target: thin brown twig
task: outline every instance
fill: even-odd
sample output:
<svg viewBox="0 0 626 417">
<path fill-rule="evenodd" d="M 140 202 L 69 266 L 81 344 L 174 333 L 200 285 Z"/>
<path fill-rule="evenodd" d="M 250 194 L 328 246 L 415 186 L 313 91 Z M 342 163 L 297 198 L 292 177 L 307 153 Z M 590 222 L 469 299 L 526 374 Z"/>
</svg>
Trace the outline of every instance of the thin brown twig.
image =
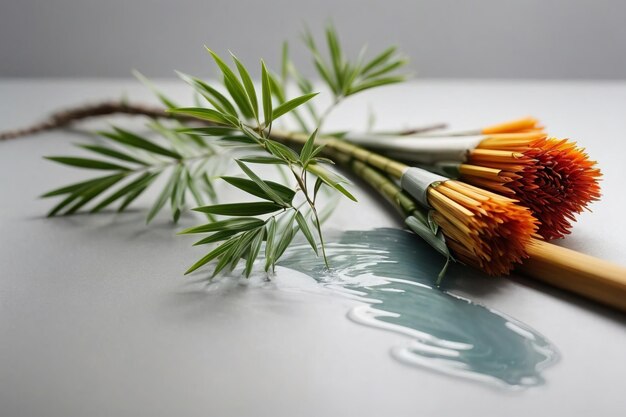
<svg viewBox="0 0 626 417">
<path fill-rule="evenodd" d="M 0 140 L 8 140 L 56 129 L 67 127 L 74 122 L 90 118 L 116 114 L 137 115 L 147 116 L 153 118 L 162 118 L 175 119 L 189 121 L 198 121 L 198 119 L 175 115 L 167 113 L 163 107 L 141 104 L 131 104 L 121 101 L 106 101 L 101 103 L 89 104 L 70 108 L 53 113 L 46 120 L 24 128 L 0 132 Z"/>
</svg>

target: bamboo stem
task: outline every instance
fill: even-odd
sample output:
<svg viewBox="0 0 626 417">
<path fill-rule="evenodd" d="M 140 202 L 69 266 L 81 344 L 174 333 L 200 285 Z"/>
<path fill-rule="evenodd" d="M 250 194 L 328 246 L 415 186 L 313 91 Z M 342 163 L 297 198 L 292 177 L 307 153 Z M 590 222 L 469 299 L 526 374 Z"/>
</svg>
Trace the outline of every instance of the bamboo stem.
<svg viewBox="0 0 626 417">
<path fill-rule="evenodd" d="M 405 171 L 409 166 L 345 141 L 336 138 L 328 137 L 317 137 L 315 143 L 318 145 L 324 145 L 327 150 L 334 150 L 350 157 L 377 168 L 387 174 L 397 179 L 401 178 Z M 270 137 L 276 140 L 292 143 L 300 146 L 304 144 L 308 138 L 307 134 L 281 131 L 273 131 Z"/>
</svg>

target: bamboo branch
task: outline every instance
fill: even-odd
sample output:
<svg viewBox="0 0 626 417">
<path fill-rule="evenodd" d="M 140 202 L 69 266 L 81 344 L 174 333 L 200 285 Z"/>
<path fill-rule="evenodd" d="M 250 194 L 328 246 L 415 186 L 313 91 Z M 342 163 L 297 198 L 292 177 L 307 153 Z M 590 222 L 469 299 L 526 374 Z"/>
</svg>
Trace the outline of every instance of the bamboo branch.
<svg viewBox="0 0 626 417">
<path fill-rule="evenodd" d="M 198 119 L 167 113 L 163 107 L 140 104 L 130 104 L 123 101 L 107 101 L 99 103 L 85 105 L 70 108 L 53 113 L 46 120 L 24 128 L 0 132 L 0 140 L 8 140 L 52 130 L 66 127 L 75 122 L 90 118 L 116 114 L 135 115 L 140 115 L 152 118 L 161 118 L 200 122 Z"/>
</svg>

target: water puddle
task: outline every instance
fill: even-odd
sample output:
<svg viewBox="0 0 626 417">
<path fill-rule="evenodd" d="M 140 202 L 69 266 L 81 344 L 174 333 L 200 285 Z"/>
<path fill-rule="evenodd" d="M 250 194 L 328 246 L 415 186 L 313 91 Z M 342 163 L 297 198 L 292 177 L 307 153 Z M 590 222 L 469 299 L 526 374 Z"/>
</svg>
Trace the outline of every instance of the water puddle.
<svg viewBox="0 0 626 417">
<path fill-rule="evenodd" d="M 281 260 L 280 265 L 309 275 L 327 288 L 365 302 L 349 310 L 348 317 L 357 323 L 408 336 L 410 341 L 400 346 L 390 346 L 391 355 L 402 363 L 431 369 L 448 374 L 511 387 L 535 386 L 544 382 L 540 372 L 558 359 L 558 351 L 547 339 L 531 327 L 503 314 L 463 298 L 433 287 L 434 282 L 443 262 L 442 258 L 430 250 L 412 234 L 402 230 L 389 228 L 366 231 L 350 231 L 327 236 L 327 250 L 332 268 L 330 272 L 325 270 L 319 258 L 315 258 L 307 245 L 293 245 Z M 458 275 L 462 268 L 449 272 Z"/>
</svg>

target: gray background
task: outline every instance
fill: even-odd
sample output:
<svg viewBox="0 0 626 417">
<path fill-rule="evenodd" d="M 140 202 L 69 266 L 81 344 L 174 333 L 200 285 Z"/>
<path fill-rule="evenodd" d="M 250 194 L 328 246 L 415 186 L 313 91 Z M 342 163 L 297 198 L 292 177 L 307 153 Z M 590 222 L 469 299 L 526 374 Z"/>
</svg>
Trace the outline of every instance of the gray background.
<svg viewBox="0 0 626 417">
<path fill-rule="evenodd" d="M 305 22 L 317 33 L 331 16 L 349 49 L 354 54 L 365 41 L 374 51 L 393 43 L 398 44 L 413 60 L 412 65 L 422 77 L 495 78 L 549 78 L 626 79 L 626 26 L 623 22 L 626 15 L 626 2 L 619 0 L 528 0 L 524 1 L 498 0 L 467 1 L 447 0 L 404 0 L 400 1 L 328 0 L 304 1 L 298 0 L 244 1 L 206 0 L 1 0 L 0 6 L 0 76 L 33 77 L 129 77 L 131 68 L 136 68 L 150 76 L 171 76 L 174 68 L 201 76 L 210 75 L 208 61 L 202 45 L 207 44 L 221 52 L 231 49 L 249 64 L 262 56 L 269 63 L 278 63 L 280 41 L 286 38 L 296 38 Z M 304 59 L 305 55 L 294 47 L 294 57 Z"/>
</svg>

